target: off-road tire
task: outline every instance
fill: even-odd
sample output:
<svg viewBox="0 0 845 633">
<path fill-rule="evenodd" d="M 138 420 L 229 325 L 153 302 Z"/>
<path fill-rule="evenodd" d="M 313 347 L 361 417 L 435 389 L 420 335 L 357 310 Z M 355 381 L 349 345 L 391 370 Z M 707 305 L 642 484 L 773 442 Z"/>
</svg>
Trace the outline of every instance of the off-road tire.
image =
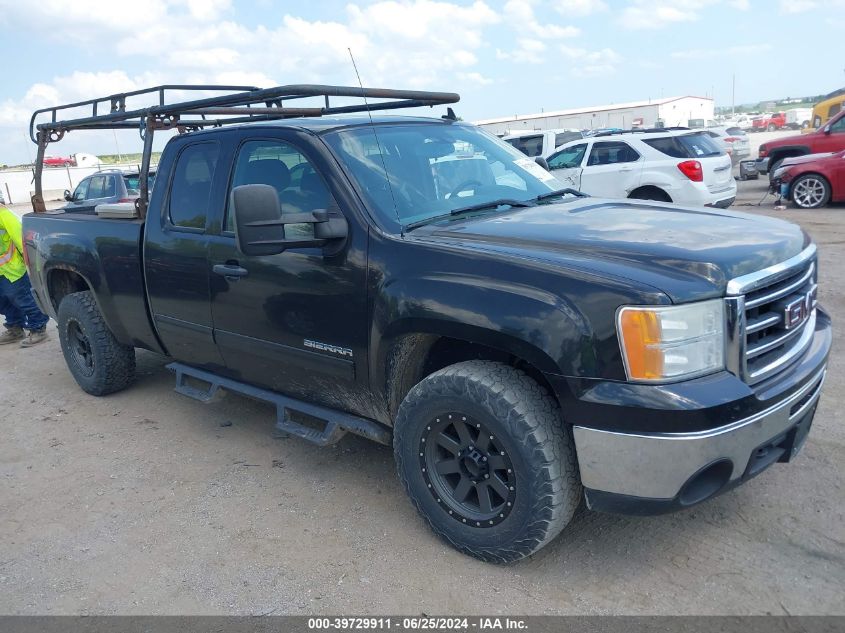
<svg viewBox="0 0 845 633">
<path fill-rule="evenodd" d="M 523 372 L 503 364 L 487 361 L 468 361 L 449 366 L 425 378 L 410 391 L 400 406 L 394 430 L 394 451 L 399 476 L 414 505 L 436 534 L 459 551 L 487 562 L 508 563 L 532 554 L 550 542 L 570 521 L 582 500 L 582 491 L 572 435 L 564 425 L 557 402 L 538 383 Z M 511 510 L 494 526 L 474 526 L 456 518 L 432 490 L 430 476 L 423 472 L 425 462 L 424 438 L 436 420 L 455 414 L 483 424 L 496 439 L 512 466 L 514 489 Z"/>
<path fill-rule="evenodd" d="M 68 368 L 81 388 L 91 395 L 102 396 L 124 389 L 133 381 L 135 374 L 135 352 L 133 347 L 119 343 L 107 326 L 90 290 L 67 295 L 62 300 L 58 309 L 58 327 L 61 346 Z M 81 347 L 85 347 L 87 341 L 88 354 L 78 351 Z"/>
</svg>

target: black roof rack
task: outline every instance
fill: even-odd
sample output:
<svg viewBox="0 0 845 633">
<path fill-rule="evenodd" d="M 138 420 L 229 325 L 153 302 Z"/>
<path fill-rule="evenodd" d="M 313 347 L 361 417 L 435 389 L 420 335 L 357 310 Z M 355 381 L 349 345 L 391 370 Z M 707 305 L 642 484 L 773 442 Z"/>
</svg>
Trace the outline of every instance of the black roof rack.
<svg viewBox="0 0 845 633">
<path fill-rule="evenodd" d="M 591 135 L 594 137 L 600 137 L 634 133 L 657 133 L 669 131 L 681 131 L 692 130 L 692 128 L 681 126 L 669 126 L 671 127 L 649 128 L 637 128 L 614 130 L 601 132 Z"/>
<path fill-rule="evenodd" d="M 32 197 L 33 211 L 45 212 L 41 183 L 44 157 L 48 143 L 60 141 L 67 132 L 75 130 L 138 129 L 144 141 L 141 172 L 148 172 L 154 130 L 177 129 L 180 133 L 208 127 L 219 127 L 223 125 L 297 117 L 312 117 L 456 103 L 460 100 L 459 94 L 342 86 L 299 84 L 260 89 L 252 86 L 208 85 L 165 85 L 36 110 L 31 117 L 29 133 L 32 141 L 39 146 L 35 169 L 35 193 Z M 289 107 L 286 102 L 310 97 L 323 97 L 322 107 Z M 168 103 L 168 97 L 201 92 L 223 92 L 217 96 Z M 142 178 L 140 196 L 137 203 L 140 217 L 145 217 L 148 198 L 147 182 Z M 361 97 L 364 102 L 351 105 L 331 106 L 330 97 Z M 143 98 L 157 97 L 158 104 L 131 108 L 128 102 Z M 60 119 L 69 110 L 90 108 L 90 115 Z"/>
</svg>

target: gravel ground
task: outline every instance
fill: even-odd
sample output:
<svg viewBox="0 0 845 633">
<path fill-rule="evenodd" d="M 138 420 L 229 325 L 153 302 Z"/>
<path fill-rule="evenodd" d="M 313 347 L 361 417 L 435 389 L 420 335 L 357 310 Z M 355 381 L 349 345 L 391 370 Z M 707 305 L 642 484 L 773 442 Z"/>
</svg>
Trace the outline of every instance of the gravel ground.
<svg viewBox="0 0 845 633">
<path fill-rule="evenodd" d="M 33 349 L 0 348 L 0 420 L 8 432 L 0 446 L 0 614 L 333 614 L 338 613 L 707 614 L 845 614 L 845 516 L 845 433 L 842 422 L 845 399 L 841 328 L 837 328 L 828 381 L 808 443 L 794 464 L 779 465 L 734 491 L 680 514 L 648 518 L 620 517 L 583 511 L 560 537 L 534 557 L 509 566 L 491 566 L 460 555 L 437 540 L 415 514 L 397 482 L 390 449 L 351 436 L 324 450 L 294 439 L 272 439 L 272 414 L 266 406 L 232 395 L 209 407 L 175 394 L 164 360 L 149 353 L 138 353 L 139 377 L 132 389 L 102 399 L 80 392 L 64 365 L 53 324 L 49 343 Z M 753 206 L 765 193 L 765 179 L 740 184 L 737 208 L 798 221 L 821 245 L 821 300 L 834 317 L 845 312 L 844 206 L 812 212 L 773 211 L 770 197 L 761 207 Z"/>
</svg>

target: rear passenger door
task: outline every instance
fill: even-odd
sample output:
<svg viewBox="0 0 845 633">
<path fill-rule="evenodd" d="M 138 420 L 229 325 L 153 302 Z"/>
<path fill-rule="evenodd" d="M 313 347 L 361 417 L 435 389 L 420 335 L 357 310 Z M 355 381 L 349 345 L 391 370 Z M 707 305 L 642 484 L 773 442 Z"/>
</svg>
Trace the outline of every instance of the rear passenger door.
<svg viewBox="0 0 845 633">
<path fill-rule="evenodd" d="M 581 190 L 591 195 L 610 198 L 627 198 L 628 194 L 639 185 L 642 168 L 641 156 L 627 143 L 623 141 L 595 141 L 592 146 L 585 166 L 581 176 Z"/>
<path fill-rule="evenodd" d="M 221 167 L 221 147 L 217 141 L 182 142 L 181 147 L 172 149 L 176 156 L 174 164 L 165 166 L 162 172 L 170 174 L 170 181 L 157 183 L 163 190 L 154 192 L 150 208 L 160 208 L 159 217 L 147 217 L 144 247 L 144 266 L 151 313 L 159 336 L 169 354 L 178 361 L 216 371 L 224 365 L 213 337 L 208 266 L 207 262 L 208 242 L 207 225 L 209 214 L 218 212 L 225 196 L 226 178 L 214 178 Z"/>
</svg>

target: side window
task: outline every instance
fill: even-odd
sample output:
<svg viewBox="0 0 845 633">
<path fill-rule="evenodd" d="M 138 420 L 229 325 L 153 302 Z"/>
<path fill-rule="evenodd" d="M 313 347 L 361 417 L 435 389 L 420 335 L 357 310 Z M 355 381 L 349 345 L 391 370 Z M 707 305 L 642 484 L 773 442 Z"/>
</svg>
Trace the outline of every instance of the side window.
<svg viewBox="0 0 845 633">
<path fill-rule="evenodd" d="M 105 197 L 104 190 L 105 192 L 105 182 L 108 177 L 102 176 L 93 176 L 90 180 L 86 199 L 97 199 Z"/>
<path fill-rule="evenodd" d="M 580 166 L 586 151 L 587 144 L 579 144 L 562 150 L 548 159 L 549 169 L 573 168 Z"/>
<path fill-rule="evenodd" d="M 845 133 L 845 117 L 838 120 L 832 124 L 831 123 L 830 129 L 831 133 Z"/>
<path fill-rule="evenodd" d="M 597 142 L 593 145 L 588 162 L 588 166 L 593 166 L 632 162 L 639 160 L 639 154 L 626 143 L 622 142 Z"/>
<path fill-rule="evenodd" d="M 216 143 L 199 143 L 186 147 L 179 156 L 175 168 L 169 203 L 169 219 L 174 226 L 190 228 L 204 228 L 209 204 L 214 172 L 220 150 Z"/>
<path fill-rule="evenodd" d="M 104 176 L 104 186 L 103 197 L 112 197 L 116 195 L 116 180 L 115 176 Z"/>
<path fill-rule="evenodd" d="M 841 111 L 842 104 L 841 103 L 837 103 L 829 107 L 828 114 L 828 118 L 831 118 L 837 114 Z"/>
<path fill-rule="evenodd" d="M 567 143 L 584 137 L 580 132 L 564 132 L 562 133 L 557 133 L 555 136 L 555 147 L 559 147 Z"/>
<path fill-rule="evenodd" d="M 82 201 L 86 199 L 89 186 L 90 182 L 90 178 L 83 180 L 76 188 L 73 194 L 73 201 L 76 202 Z"/>
<path fill-rule="evenodd" d="M 279 195 L 280 205 L 283 214 L 304 213 L 325 209 L 334 206 L 334 201 L 324 181 L 310 162 L 293 146 L 285 142 L 263 140 L 246 142 L 242 145 L 237 156 L 233 180 L 231 184 L 232 188 L 247 184 L 263 184 L 273 186 Z M 303 239 L 313 238 L 313 224 L 304 223 L 284 225 L 286 238 Z M 227 208 L 225 231 L 234 232 L 234 220 L 231 208 Z"/>
<path fill-rule="evenodd" d="M 514 147 L 530 157 L 535 157 L 542 154 L 543 139 L 543 135 L 533 135 L 531 136 L 524 136 L 507 140 L 507 142 L 514 146 Z"/>
</svg>

